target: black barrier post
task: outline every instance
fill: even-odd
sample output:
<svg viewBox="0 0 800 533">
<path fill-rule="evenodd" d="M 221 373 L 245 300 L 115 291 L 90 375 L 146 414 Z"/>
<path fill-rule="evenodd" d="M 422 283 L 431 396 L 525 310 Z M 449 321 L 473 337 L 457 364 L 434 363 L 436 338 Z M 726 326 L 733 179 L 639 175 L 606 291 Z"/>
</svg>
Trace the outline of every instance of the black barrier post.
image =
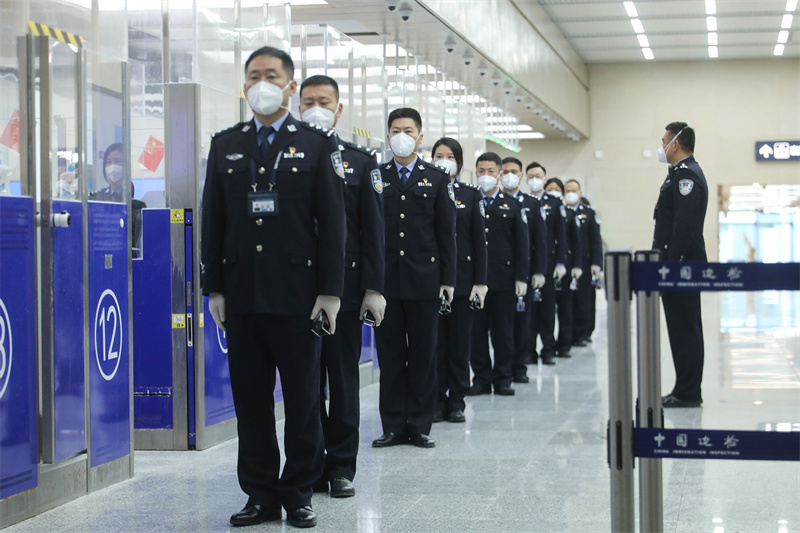
<svg viewBox="0 0 800 533">
<path fill-rule="evenodd" d="M 609 419 L 608 428 L 608 455 L 610 471 L 611 505 L 611 524 L 613 533 L 633 533 L 635 529 L 633 464 L 632 435 L 633 431 L 632 400 L 631 341 L 631 253 L 627 251 L 610 251 L 605 255 L 606 293 L 608 304 L 607 326 L 608 330 Z"/>
<path fill-rule="evenodd" d="M 638 392 L 637 427 L 663 428 L 663 421 L 661 400 L 660 341 L 660 312 L 659 303 L 660 293 L 656 291 L 636 291 L 637 309 Z M 663 502 L 662 467 L 660 459 L 639 458 L 639 490 L 640 532 L 663 533 Z M 635 263 L 660 262 L 661 255 L 659 251 L 636 251 Z"/>
</svg>

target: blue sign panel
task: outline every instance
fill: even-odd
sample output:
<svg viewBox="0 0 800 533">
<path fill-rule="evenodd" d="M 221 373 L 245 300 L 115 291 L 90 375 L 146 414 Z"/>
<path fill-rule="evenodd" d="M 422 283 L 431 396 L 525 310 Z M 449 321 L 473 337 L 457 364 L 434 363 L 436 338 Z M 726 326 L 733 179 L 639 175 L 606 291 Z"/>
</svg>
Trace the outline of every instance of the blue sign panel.
<svg viewBox="0 0 800 533">
<path fill-rule="evenodd" d="M 84 322 L 83 299 L 84 292 L 83 269 L 83 210 L 81 201 L 53 200 L 53 213 L 68 212 L 71 217 L 70 227 L 53 227 L 53 318 L 54 340 L 53 351 L 54 373 L 54 391 L 55 459 L 61 460 L 86 450 L 85 417 L 84 336 Z"/>
<path fill-rule="evenodd" d="M 800 461 L 800 432 L 776 432 L 754 431 L 686 429 L 635 428 L 634 432 L 635 448 L 635 457 L 663 458 L 765 460 L 780 461 Z"/>
<path fill-rule="evenodd" d="M 127 205 L 89 201 L 88 210 L 89 319 L 90 353 L 90 416 L 91 466 L 93 467 L 130 454 L 130 411 L 129 404 L 130 392 L 128 340 L 129 336 L 128 318 L 127 223 Z"/>
<path fill-rule="evenodd" d="M 35 317 L 35 287 L 33 202 L 31 198 L 4 196 L 0 197 L 0 500 L 37 486 L 38 477 L 37 428 L 37 403 Z"/>
<path fill-rule="evenodd" d="M 757 141 L 755 144 L 755 154 L 757 162 L 772 161 L 800 161 L 800 141 Z"/>
<path fill-rule="evenodd" d="M 775 290 L 800 290 L 800 263 L 776 263 L 772 264 L 754 263 L 714 263 L 692 262 L 634 262 L 632 266 L 632 291 L 680 291 L 687 292 L 710 291 L 752 291 Z"/>
<path fill-rule="evenodd" d="M 132 260 L 134 355 L 134 428 L 139 429 L 168 429 L 173 427 L 173 405 L 171 283 L 170 209 L 142 209 L 142 251 L 139 258 Z"/>
<path fill-rule="evenodd" d="M 214 321 L 208 308 L 208 297 L 204 297 L 204 317 L 201 323 L 204 339 L 205 410 L 205 424 L 209 426 L 235 417 L 235 413 L 231 388 L 227 356 L 228 352 L 226 333 L 219 328 Z"/>
<path fill-rule="evenodd" d="M 362 337 L 360 358 L 359 363 L 371 361 L 374 359 L 374 333 L 373 328 L 365 324 L 362 327 Z"/>
</svg>

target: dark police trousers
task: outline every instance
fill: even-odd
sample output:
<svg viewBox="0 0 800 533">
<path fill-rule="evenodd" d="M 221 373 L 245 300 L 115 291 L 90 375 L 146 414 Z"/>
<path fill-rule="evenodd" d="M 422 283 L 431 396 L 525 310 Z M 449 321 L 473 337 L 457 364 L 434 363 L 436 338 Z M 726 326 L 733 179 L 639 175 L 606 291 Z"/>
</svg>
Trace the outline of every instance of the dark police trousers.
<svg viewBox="0 0 800 533">
<path fill-rule="evenodd" d="M 341 312 L 337 314 L 335 334 L 322 339 L 320 388 L 325 388 L 326 378 L 329 391 L 328 407 L 326 411 L 324 395 L 320 394 L 320 408 L 326 453 L 323 479 L 328 480 L 337 477 L 343 477 L 353 481 L 356 470 L 356 461 L 359 445 L 360 400 L 359 395 L 359 368 L 362 334 L 362 324 L 357 312 Z"/>
<path fill-rule="evenodd" d="M 663 304 L 672 354 L 676 373 L 676 385 L 671 394 L 682 400 L 691 401 L 702 399 L 701 388 L 704 359 L 704 345 L 701 316 L 701 294 L 697 292 L 662 292 L 661 297 Z"/>
<path fill-rule="evenodd" d="M 272 508 L 311 505 L 312 485 L 323 473 L 324 449 L 319 410 L 319 341 L 310 330 L 310 321 L 307 316 L 229 313 L 225 324 L 227 332 L 229 369 L 239 434 L 238 476 L 241 488 L 249 496 L 248 504 L 259 504 Z M 282 474 L 280 470 L 281 455 L 275 431 L 274 394 L 264 392 L 275 390 L 276 367 L 280 374 L 285 412 L 285 445 L 286 461 Z"/>
<path fill-rule="evenodd" d="M 380 375 L 379 409 L 384 433 L 407 434 L 430 434 L 436 397 L 436 348 L 439 300 L 404 300 L 387 298 L 385 315 L 380 327 L 375 329 Z"/>
<path fill-rule="evenodd" d="M 595 329 L 596 301 L 596 289 L 592 282 L 592 277 L 590 265 L 583 265 L 583 273 L 578 282 L 578 290 L 573 294 L 574 312 L 574 331 L 573 339 L 590 339 Z"/>
<path fill-rule="evenodd" d="M 537 337 L 541 336 L 543 346 L 541 352 L 542 357 L 555 356 L 556 344 L 554 335 L 556 306 L 556 293 L 554 285 L 553 268 L 549 268 L 545 275 L 545 284 L 541 289 L 542 301 L 532 303 L 533 309 L 531 316 L 531 333 L 530 350 L 534 357 L 534 363 L 537 351 Z M 566 279 L 569 275 L 565 275 L 561 280 Z"/>
<path fill-rule="evenodd" d="M 514 354 L 512 372 L 514 378 L 520 378 L 527 375 L 527 368 L 526 361 L 530 359 L 532 330 L 532 322 L 535 318 L 533 308 L 533 294 L 534 290 L 530 284 L 528 290 L 524 298 L 525 304 L 525 312 L 514 312 Z"/>
<path fill-rule="evenodd" d="M 438 385 L 436 407 L 446 414 L 456 410 L 464 411 L 465 405 L 464 399 L 469 388 L 469 364 L 472 342 L 472 328 L 474 314 L 485 312 L 470 310 L 468 296 L 456 296 L 451 305 L 452 311 L 450 315 L 439 316 L 437 377 Z"/>
<path fill-rule="evenodd" d="M 575 291 L 570 290 L 570 285 L 572 280 L 569 269 L 567 274 L 561 279 L 561 291 L 555 291 L 557 304 L 558 324 L 558 335 L 556 341 L 556 346 L 557 352 L 562 354 L 570 352 L 573 339 L 574 323 L 574 299 Z"/>
<path fill-rule="evenodd" d="M 473 349 L 470 362 L 474 373 L 473 385 L 479 385 L 510 386 L 512 381 L 512 369 L 514 353 L 514 317 L 516 305 L 516 297 L 514 292 L 508 291 L 500 292 L 489 290 L 485 299 L 485 308 L 475 315 L 473 333 Z M 488 338 L 490 331 L 494 350 L 494 367 L 490 358 Z"/>
</svg>

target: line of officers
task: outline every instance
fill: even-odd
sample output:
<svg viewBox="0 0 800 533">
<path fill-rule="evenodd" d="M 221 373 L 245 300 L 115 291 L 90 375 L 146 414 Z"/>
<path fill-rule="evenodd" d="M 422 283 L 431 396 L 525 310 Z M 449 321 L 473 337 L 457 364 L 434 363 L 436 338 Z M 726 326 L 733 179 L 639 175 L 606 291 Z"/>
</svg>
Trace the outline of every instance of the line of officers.
<svg viewBox="0 0 800 533">
<path fill-rule="evenodd" d="M 371 444 L 377 448 L 408 444 L 424 448 L 436 446 L 430 435 L 434 421 L 464 422 L 465 395 L 514 395 L 513 383 L 527 383 L 527 363 L 555 364 L 555 357 L 569 357 L 570 347 L 589 343 L 594 327 L 594 283 L 602 278 L 599 222 L 592 209 L 580 202 L 580 184 L 547 178 L 544 167 L 488 152 L 477 158 L 478 187 L 457 180 L 465 161 L 458 141 L 443 137 L 434 144 L 431 164 L 418 157 L 423 126 L 419 113 L 413 108 L 394 109 L 388 116 L 388 142 L 395 157 L 379 166 L 373 152 L 339 139 L 332 130 L 343 110 L 336 81 L 326 76 L 311 76 L 300 86 L 300 122 L 287 111 L 290 99 L 297 89 L 291 57 L 269 46 L 253 53 L 245 65 L 245 92 L 255 118 L 214 135 L 209 154 L 202 215 L 203 289 L 216 324 L 227 331 L 229 366 L 239 434 L 238 479 L 248 499 L 244 508 L 230 517 L 232 525 L 243 526 L 281 519 L 283 506 L 290 526 L 311 527 L 317 523 L 311 502 L 312 492 L 329 492 L 332 497 L 353 497 L 359 439 L 359 367 L 363 322 L 374 325 L 380 371 L 379 409 L 384 433 Z M 284 394 L 286 463 L 282 471 L 275 427 L 273 390 L 278 369 Z M 519 191 L 520 180 L 526 178 L 533 195 Z M 557 308 L 559 319 L 559 337 L 553 336 Z M 475 376 L 470 386 L 470 364 Z"/>
</svg>

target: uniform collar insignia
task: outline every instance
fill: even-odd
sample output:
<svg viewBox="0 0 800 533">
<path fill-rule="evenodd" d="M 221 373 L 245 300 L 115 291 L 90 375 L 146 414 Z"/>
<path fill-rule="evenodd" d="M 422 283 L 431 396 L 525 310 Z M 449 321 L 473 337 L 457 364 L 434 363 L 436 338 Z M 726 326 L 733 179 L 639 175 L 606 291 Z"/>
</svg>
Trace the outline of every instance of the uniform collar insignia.
<svg viewBox="0 0 800 533">
<path fill-rule="evenodd" d="M 424 170 L 425 168 L 426 167 L 422 164 L 419 164 L 418 167 L 420 170 Z"/>
<path fill-rule="evenodd" d="M 338 147 L 340 151 L 344 151 L 345 149 L 345 147 L 343 145 L 339 144 Z"/>
<path fill-rule="evenodd" d="M 248 122 L 247 125 L 246 123 L 242 128 L 242 132 L 246 132 L 250 130 L 251 126 Z"/>
<path fill-rule="evenodd" d="M 392 165 L 391 164 L 387 164 L 389 165 L 386 165 L 385 169 L 387 170 L 391 169 Z"/>
<path fill-rule="evenodd" d="M 296 126 L 292 124 L 290 124 L 287 126 L 287 130 L 292 133 L 296 132 L 297 130 Z"/>
</svg>

